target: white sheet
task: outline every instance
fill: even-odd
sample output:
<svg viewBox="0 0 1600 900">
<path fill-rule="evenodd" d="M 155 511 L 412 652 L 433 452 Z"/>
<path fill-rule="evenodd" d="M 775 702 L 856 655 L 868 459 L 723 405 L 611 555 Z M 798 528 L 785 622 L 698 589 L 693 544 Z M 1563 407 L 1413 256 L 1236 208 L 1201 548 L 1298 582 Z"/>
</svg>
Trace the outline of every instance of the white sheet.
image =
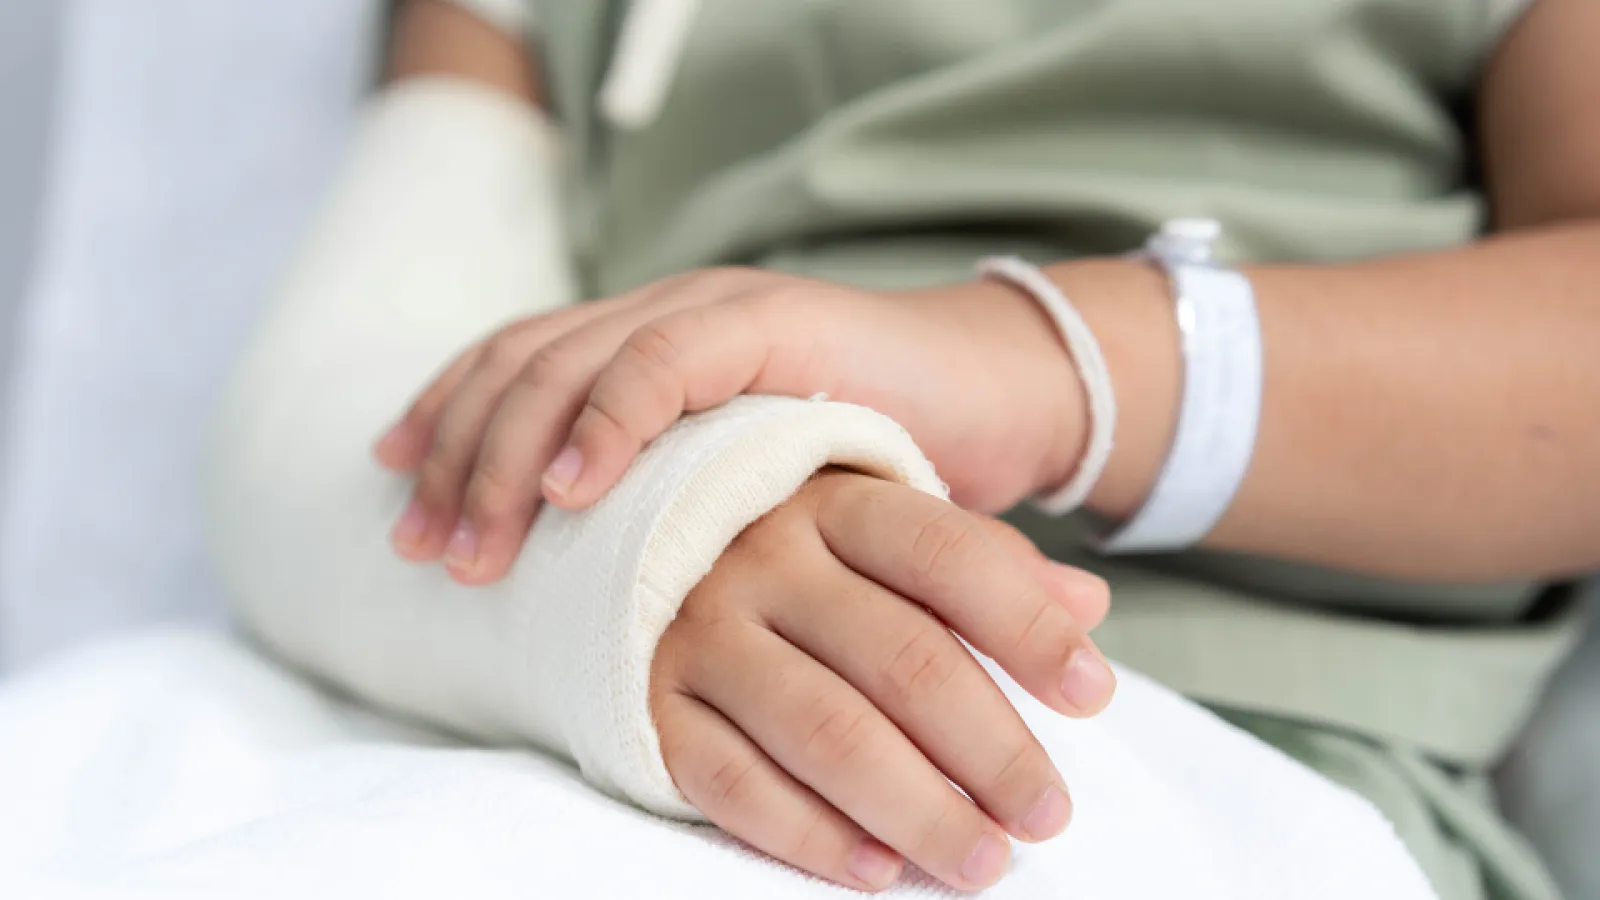
<svg viewBox="0 0 1600 900">
<path fill-rule="evenodd" d="M 654 818 L 592 792 L 569 766 L 524 751 L 471 749 L 385 721 L 328 698 L 225 638 L 198 632 L 163 632 L 100 645 L 0 687 L 0 897 L 178 898 L 451 897 L 472 898 L 812 898 L 847 894 L 761 857 L 710 828 L 687 827 Z M 1133 673 L 1123 672 L 1120 696 L 1101 720 L 1070 722 L 1009 690 L 1073 786 L 1077 815 L 1066 836 L 1042 846 L 1019 846 L 1013 873 L 986 896 L 1001 898 L 1108 898 L 1420 900 L 1434 895 L 1385 822 L 1368 804 Z M 891 892 L 899 896 L 941 895 L 926 879 L 912 877 Z"/>
</svg>

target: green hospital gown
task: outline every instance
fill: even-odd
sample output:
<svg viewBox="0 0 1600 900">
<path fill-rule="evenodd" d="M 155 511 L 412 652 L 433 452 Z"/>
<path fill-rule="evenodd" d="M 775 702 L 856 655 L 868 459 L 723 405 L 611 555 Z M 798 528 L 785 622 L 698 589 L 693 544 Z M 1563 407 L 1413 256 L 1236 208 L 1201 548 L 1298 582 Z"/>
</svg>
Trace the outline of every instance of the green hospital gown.
<svg viewBox="0 0 1600 900">
<path fill-rule="evenodd" d="M 1222 256 L 1233 261 L 1336 261 L 1458 245 L 1476 237 L 1485 222 L 1463 115 L 1501 26 L 1493 0 L 702 0 L 655 120 L 634 129 L 608 124 L 595 103 L 629 5 L 621 0 L 551 1 L 534 10 L 551 99 L 574 149 L 573 235 L 589 295 L 603 296 L 682 269 L 725 263 L 757 264 L 865 286 L 898 287 L 965 280 L 981 256 L 1013 252 L 1041 261 L 1130 250 L 1167 217 L 1207 215 L 1226 224 Z M 1113 613 L 1096 638 L 1113 657 L 1164 681 L 1376 803 L 1393 821 L 1446 900 L 1555 897 L 1540 864 L 1501 820 L 1486 787 L 1485 771 L 1509 745 L 1575 634 L 1573 606 L 1556 590 L 1535 584 L 1400 584 L 1270 560 L 1199 551 L 1158 558 L 1098 559 L 1085 550 L 1086 523 L 1018 511 L 1014 518 L 1050 554 L 1104 573 L 1114 587 Z"/>
</svg>

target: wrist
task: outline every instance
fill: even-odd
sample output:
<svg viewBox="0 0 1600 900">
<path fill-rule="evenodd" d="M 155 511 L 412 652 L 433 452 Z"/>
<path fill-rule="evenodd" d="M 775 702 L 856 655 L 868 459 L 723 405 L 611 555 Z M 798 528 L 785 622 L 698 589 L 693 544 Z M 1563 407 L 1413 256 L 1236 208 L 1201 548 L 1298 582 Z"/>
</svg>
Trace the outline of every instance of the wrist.
<svg viewBox="0 0 1600 900">
<path fill-rule="evenodd" d="M 986 384 L 1006 411 L 987 439 L 1004 443 L 1004 449 L 989 455 L 1007 462 L 988 472 L 991 482 L 976 500 L 971 492 L 953 492 L 953 498 L 966 507 L 995 514 L 1045 489 L 1062 486 L 1086 452 L 1091 424 L 1088 400 L 1078 368 L 1050 313 L 1025 288 L 998 278 L 988 277 L 935 291 L 960 311 L 958 321 L 965 341 L 980 348 L 974 363 L 990 377 L 971 383 Z"/>
<path fill-rule="evenodd" d="M 1058 264 L 1045 271 L 1073 302 L 1095 335 L 1108 366 L 1117 401 L 1118 412 L 1112 454 L 1085 505 L 1109 519 L 1124 520 L 1138 510 L 1158 476 L 1173 438 L 1183 382 L 1179 336 L 1166 277 L 1153 266 L 1135 259 L 1097 258 Z M 1088 423 L 1083 410 L 1082 393 L 1075 374 L 1071 378 L 1078 411 L 1062 413 L 1059 403 L 1051 413 L 1059 418 L 1053 430 L 1058 435 L 1047 456 L 1039 491 L 1047 491 L 1066 483 L 1080 463 Z"/>
<path fill-rule="evenodd" d="M 391 83 L 419 77 L 458 78 L 543 107 L 543 89 L 526 47 L 519 39 L 472 12 L 446 0 L 411 0 L 403 5 L 397 17 L 391 41 L 388 76 Z"/>
</svg>

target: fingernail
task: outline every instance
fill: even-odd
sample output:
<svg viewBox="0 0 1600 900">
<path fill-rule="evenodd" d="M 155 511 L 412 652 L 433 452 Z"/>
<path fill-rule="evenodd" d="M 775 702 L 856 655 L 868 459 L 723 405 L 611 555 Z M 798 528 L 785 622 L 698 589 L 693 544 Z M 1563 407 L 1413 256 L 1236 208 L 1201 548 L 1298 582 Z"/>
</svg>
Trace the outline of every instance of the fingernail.
<svg viewBox="0 0 1600 900">
<path fill-rule="evenodd" d="M 544 473 L 543 482 L 546 487 L 558 494 L 566 494 L 573 486 L 582 470 L 583 462 L 580 451 L 574 446 L 568 445 L 558 454 Z"/>
<path fill-rule="evenodd" d="M 979 840 L 961 868 L 960 874 L 963 879 L 975 886 L 986 886 L 997 880 L 1004 872 L 1007 862 L 1007 847 L 1005 842 L 990 834 L 984 834 Z"/>
<path fill-rule="evenodd" d="M 1071 815 L 1071 803 L 1065 791 L 1057 785 L 1049 785 L 1022 821 L 1023 829 L 1030 840 L 1041 841 L 1051 838 L 1061 833 L 1067 825 Z"/>
<path fill-rule="evenodd" d="M 1085 714 L 1097 712 L 1107 703 L 1114 688 L 1115 677 L 1106 661 L 1095 650 L 1084 648 L 1072 654 L 1061 680 L 1061 688 L 1064 698 L 1069 705 Z"/>
<path fill-rule="evenodd" d="M 470 524 L 463 522 L 455 530 L 447 546 L 445 556 L 447 563 L 456 568 L 470 568 L 477 559 L 478 539 L 475 530 Z"/>
<path fill-rule="evenodd" d="M 391 541 L 397 548 L 406 549 L 414 547 L 421 539 L 427 527 L 426 513 L 417 501 L 412 501 L 397 522 L 391 533 Z"/>
<path fill-rule="evenodd" d="M 879 890 L 886 888 L 897 880 L 900 872 L 900 862 L 898 856 L 887 847 L 872 839 L 867 839 L 860 842 L 852 852 L 848 862 L 848 869 L 852 876 L 872 889 Z"/>
</svg>

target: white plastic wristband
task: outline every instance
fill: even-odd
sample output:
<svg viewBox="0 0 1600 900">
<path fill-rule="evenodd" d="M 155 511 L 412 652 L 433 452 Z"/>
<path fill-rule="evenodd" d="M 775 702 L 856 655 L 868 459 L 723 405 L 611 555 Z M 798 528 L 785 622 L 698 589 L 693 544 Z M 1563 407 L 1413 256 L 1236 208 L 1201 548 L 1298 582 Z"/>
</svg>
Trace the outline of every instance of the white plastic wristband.
<svg viewBox="0 0 1600 900">
<path fill-rule="evenodd" d="M 1166 225 L 1146 243 L 1144 255 L 1165 270 L 1172 282 L 1184 361 L 1183 397 L 1172 448 L 1145 505 L 1126 523 L 1101 542 L 1100 549 L 1107 553 L 1161 552 L 1185 548 L 1200 541 L 1226 512 L 1250 464 L 1258 428 L 1262 393 L 1263 349 L 1252 286 L 1242 274 L 1212 261 L 1212 248 L 1221 226 L 1213 220 L 1174 220 Z"/>
<path fill-rule="evenodd" d="M 1108 368 L 1097 340 L 1085 321 L 1061 290 L 1035 265 L 1016 257 L 994 257 L 981 260 L 977 268 L 979 275 L 1009 283 L 1033 298 L 1054 322 L 1080 376 L 1089 406 L 1090 432 L 1084 454 L 1071 478 L 1064 486 L 1050 494 L 1035 498 L 1034 505 L 1050 515 L 1063 515 L 1076 509 L 1084 503 L 1104 470 L 1112 451 L 1116 420 L 1116 402 Z"/>
</svg>

